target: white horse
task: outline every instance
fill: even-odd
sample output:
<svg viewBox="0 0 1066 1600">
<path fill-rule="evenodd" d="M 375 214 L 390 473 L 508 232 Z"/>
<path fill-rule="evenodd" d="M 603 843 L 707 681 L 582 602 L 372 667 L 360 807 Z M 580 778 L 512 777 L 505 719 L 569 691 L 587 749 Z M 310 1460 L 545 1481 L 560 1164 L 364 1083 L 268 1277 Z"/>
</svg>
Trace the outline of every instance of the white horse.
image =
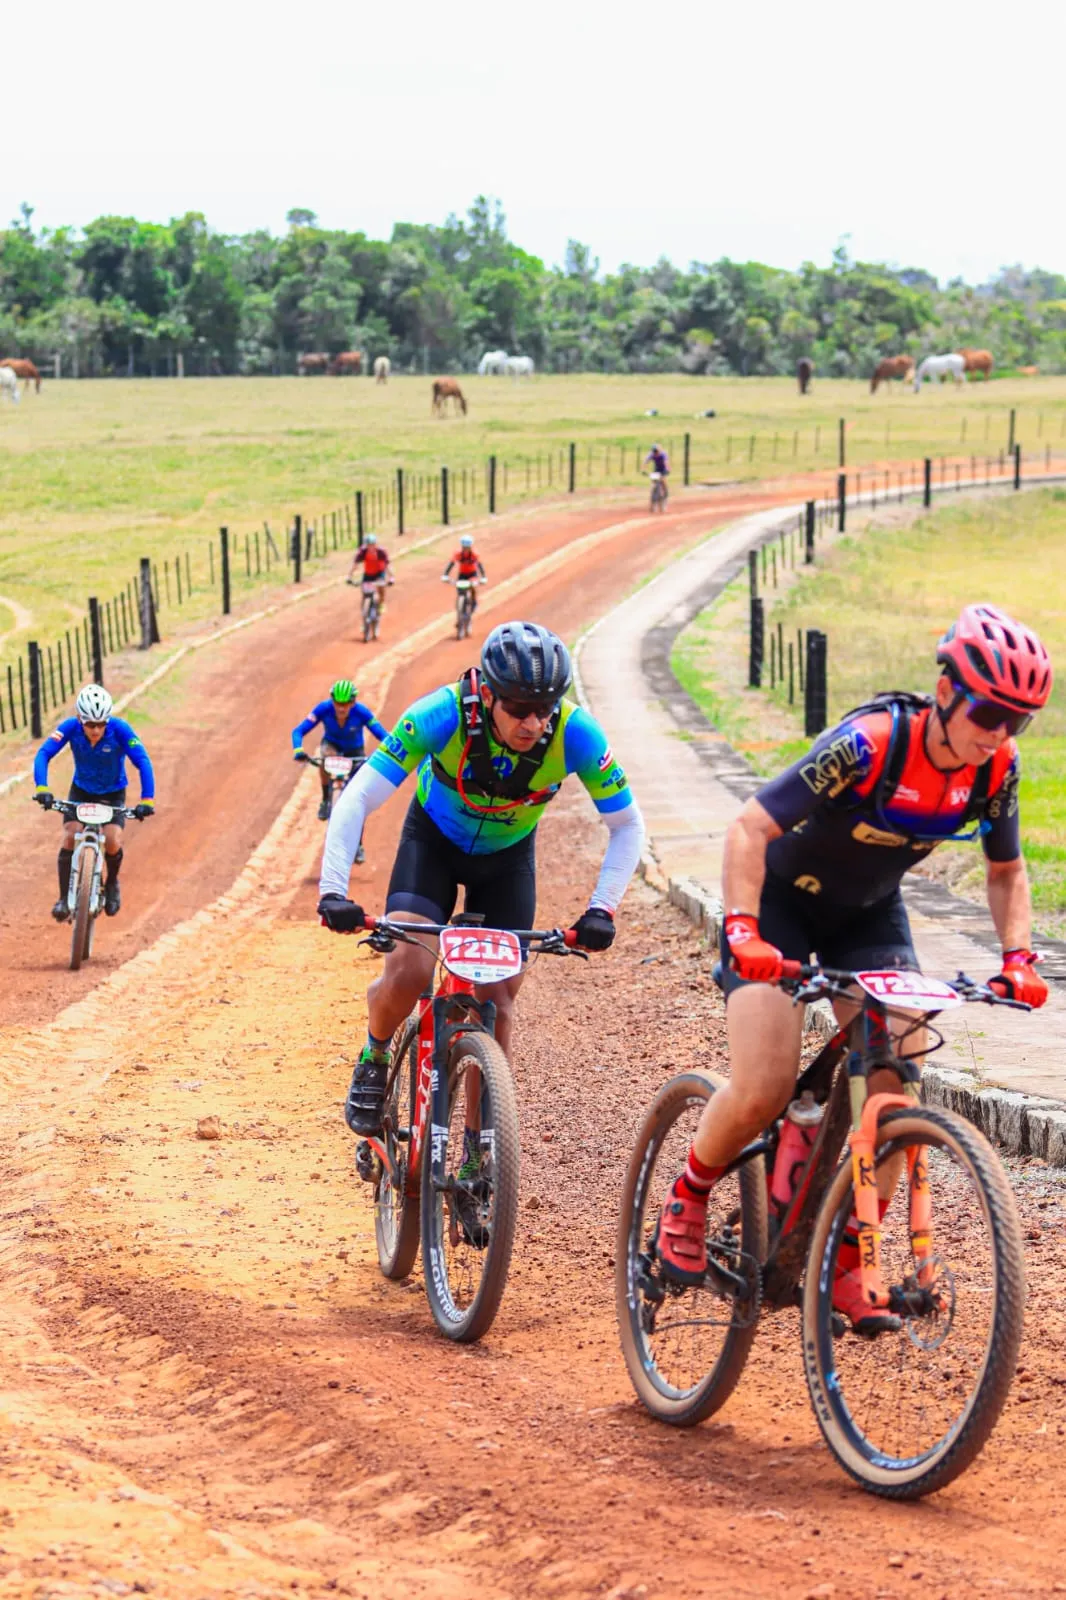
<svg viewBox="0 0 1066 1600">
<path fill-rule="evenodd" d="M 507 359 L 505 366 L 506 373 L 514 378 L 523 377 L 533 377 L 535 369 L 533 359 L 527 356 L 512 356 Z"/>
<path fill-rule="evenodd" d="M 477 371 L 479 375 L 501 375 L 507 370 L 508 354 L 505 350 L 495 350 L 484 353 L 478 365 Z"/>
<path fill-rule="evenodd" d="M 941 380 L 948 376 L 952 377 L 956 385 L 960 385 L 964 382 L 965 360 L 962 355 L 952 353 L 943 355 L 926 357 L 917 367 L 914 377 L 914 392 L 919 392 L 923 379 L 927 377 L 934 380 Z"/>
<path fill-rule="evenodd" d="M 20 401 L 20 396 L 17 377 L 9 367 L 0 367 L 0 392 L 6 392 L 12 402 L 17 405 Z"/>
<path fill-rule="evenodd" d="M 391 364 L 389 358 L 383 354 L 374 359 L 373 370 L 376 383 L 387 383 L 391 370 Z"/>
</svg>

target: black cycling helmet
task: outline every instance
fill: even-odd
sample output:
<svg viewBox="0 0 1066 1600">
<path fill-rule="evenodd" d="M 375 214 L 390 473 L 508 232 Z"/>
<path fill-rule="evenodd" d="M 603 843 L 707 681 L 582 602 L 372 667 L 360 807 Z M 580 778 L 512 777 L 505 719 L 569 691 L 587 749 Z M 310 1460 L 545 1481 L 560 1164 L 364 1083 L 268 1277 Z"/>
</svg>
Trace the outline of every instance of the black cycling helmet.
<svg viewBox="0 0 1066 1600">
<path fill-rule="evenodd" d="M 572 674 L 569 652 L 560 638 L 550 630 L 536 623 L 513 621 L 499 625 L 490 632 L 483 647 L 481 658 L 482 676 L 496 695 L 524 702 L 546 704 L 558 700 L 570 685 Z"/>
</svg>

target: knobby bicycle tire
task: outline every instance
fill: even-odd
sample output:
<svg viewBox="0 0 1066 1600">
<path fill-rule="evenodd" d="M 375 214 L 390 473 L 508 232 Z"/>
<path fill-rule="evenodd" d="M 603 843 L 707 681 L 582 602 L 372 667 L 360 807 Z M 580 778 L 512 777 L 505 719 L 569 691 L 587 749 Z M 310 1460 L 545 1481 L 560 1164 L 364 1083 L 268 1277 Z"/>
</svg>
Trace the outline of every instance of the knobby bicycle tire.
<svg viewBox="0 0 1066 1600">
<path fill-rule="evenodd" d="M 375 1188 L 375 1233 L 380 1269 L 386 1278 L 397 1282 L 410 1275 L 418 1255 L 420 1231 L 420 1198 L 418 1192 L 408 1193 L 406 1188 L 407 1166 L 410 1140 L 396 1142 L 399 1181 L 398 1191 L 394 1192 L 384 1171 Z M 408 1103 L 407 1126 L 410 1132 L 413 1126 L 417 1053 L 417 1022 L 411 1018 L 400 1027 L 394 1039 L 392 1087 L 386 1102 L 386 1115 L 394 1129 L 400 1124 L 405 1095 Z"/>
<path fill-rule="evenodd" d="M 79 858 L 75 910 L 72 922 L 70 965 L 71 971 L 78 971 L 89 952 L 89 942 L 91 931 L 91 896 L 94 865 L 94 852 L 89 848 L 83 847 Z"/>
<path fill-rule="evenodd" d="M 431 1149 L 428 1145 L 423 1156 L 421 1193 L 423 1269 L 427 1296 L 438 1329 L 455 1342 L 468 1343 L 483 1337 L 497 1315 L 508 1276 L 517 1218 L 520 1159 L 520 1143 L 517 1098 L 510 1065 L 499 1043 L 486 1031 L 474 1031 L 460 1035 L 451 1048 L 448 1069 L 449 1111 L 458 1093 L 464 1093 L 463 1062 L 472 1060 L 481 1073 L 483 1102 L 493 1134 L 492 1218 L 478 1286 L 468 1306 L 458 1306 L 449 1277 L 444 1238 L 449 1226 L 449 1207 L 443 1195 L 433 1187 Z"/>
<path fill-rule="evenodd" d="M 916 1143 L 944 1150 L 964 1168 L 979 1200 L 991 1248 L 994 1304 L 980 1373 L 958 1418 L 934 1447 L 912 1457 L 889 1458 L 865 1438 L 858 1418 L 853 1419 L 837 1377 L 830 1312 L 836 1243 L 853 1206 L 850 1160 L 843 1163 L 827 1192 L 814 1229 L 803 1296 L 802 1321 L 804 1362 L 813 1408 L 826 1443 L 839 1463 L 862 1487 L 884 1498 L 914 1500 L 947 1486 L 969 1466 L 986 1443 L 1000 1415 L 1013 1378 L 1022 1334 L 1026 1291 L 1022 1234 L 1014 1199 L 1002 1166 L 986 1138 L 970 1123 L 950 1111 L 924 1106 L 886 1111 L 879 1122 L 878 1157 Z M 934 1233 L 936 1238 L 937 1185 L 932 1186 Z M 907 1338 L 906 1334 L 882 1335 L 874 1348 L 880 1351 L 887 1337 Z"/>
<path fill-rule="evenodd" d="M 695 1101 L 707 1101 L 720 1085 L 708 1075 L 689 1071 L 670 1080 L 658 1092 L 642 1122 L 626 1172 L 615 1252 L 615 1298 L 622 1350 L 631 1381 L 642 1404 L 656 1419 L 678 1426 L 694 1426 L 721 1408 L 739 1381 L 757 1329 L 758 1292 L 749 1319 L 740 1319 L 726 1330 L 717 1359 L 703 1378 L 683 1390 L 673 1386 L 658 1370 L 645 1341 L 641 1324 L 642 1302 L 637 1281 L 640 1254 L 644 1251 L 653 1219 L 647 1214 L 646 1203 L 657 1157 L 672 1127 Z M 740 1247 L 746 1257 L 761 1265 L 767 1253 L 767 1209 L 765 1168 L 761 1155 L 744 1164 L 736 1174 L 740 1195 Z"/>
</svg>

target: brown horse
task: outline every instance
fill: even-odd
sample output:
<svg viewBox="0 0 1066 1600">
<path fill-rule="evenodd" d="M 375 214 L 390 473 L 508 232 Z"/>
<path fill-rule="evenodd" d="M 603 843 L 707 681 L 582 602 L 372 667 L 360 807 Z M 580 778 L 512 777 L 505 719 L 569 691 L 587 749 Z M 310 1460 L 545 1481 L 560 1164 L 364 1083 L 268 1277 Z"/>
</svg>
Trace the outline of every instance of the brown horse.
<svg viewBox="0 0 1066 1600">
<path fill-rule="evenodd" d="M 311 352 L 297 356 L 297 370 L 299 375 L 308 375 L 323 374 L 329 371 L 330 358 L 327 352 Z"/>
<path fill-rule="evenodd" d="M 452 378 L 434 379 L 432 390 L 432 414 L 446 415 L 446 403 L 450 398 L 456 407 L 460 408 L 463 415 L 467 415 L 467 403 L 458 382 Z"/>
<path fill-rule="evenodd" d="M 915 362 L 909 355 L 899 355 L 882 359 L 871 378 L 871 393 L 875 393 L 880 382 L 892 379 L 898 379 L 907 380 L 913 372 Z"/>
<path fill-rule="evenodd" d="M 964 357 L 966 373 L 983 374 L 986 382 L 990 379 L 994 362 L 992 354 L 988 350 L 967 348 L 965 347 L 956 352 Z"/>
<path fill-rule="evenodd" d="M 805 356 L 797 361 L 797 378 L 800 395 L 808 394 L 810 384 L 814 369 L 813 362 Z"/>
<path fill-rule="evenodd" d="M 334 357 L 329 366 L 329 372 L 333 375 L 358 375 L 362 372 L 363 353 L 359 351 L 344 351 Z"/>
<path fill-rule="evenodd" d="M 36 392 L 40 393 L 41 383 L 41 376 L 39 371 L 31 360 L 22 358 L 8 358 L 0 361 L 0 366 L 8 367 L 15 373 L 16 377 L 24 379 L 28 388 L 30 381 L 35 383 Z"/>
</svg>

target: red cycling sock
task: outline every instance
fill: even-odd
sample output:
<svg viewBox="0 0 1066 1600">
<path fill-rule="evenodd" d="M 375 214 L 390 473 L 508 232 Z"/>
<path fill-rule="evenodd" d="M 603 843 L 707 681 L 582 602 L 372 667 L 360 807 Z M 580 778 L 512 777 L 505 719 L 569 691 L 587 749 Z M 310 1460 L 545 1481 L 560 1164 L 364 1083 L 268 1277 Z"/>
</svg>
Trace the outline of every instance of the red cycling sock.
<svg viewBox="0 0 1066 1600">
<path fill-rule="evenodd" d="M 702 1202 L 706 1200 L 715 1183 L 725 1170 L 724 1166 L 708 1166 L 699 1159 L 693 1147 L 690 1151 L 685 1169 L 674 1185 L 678 1197 Z"/>
</svg>

